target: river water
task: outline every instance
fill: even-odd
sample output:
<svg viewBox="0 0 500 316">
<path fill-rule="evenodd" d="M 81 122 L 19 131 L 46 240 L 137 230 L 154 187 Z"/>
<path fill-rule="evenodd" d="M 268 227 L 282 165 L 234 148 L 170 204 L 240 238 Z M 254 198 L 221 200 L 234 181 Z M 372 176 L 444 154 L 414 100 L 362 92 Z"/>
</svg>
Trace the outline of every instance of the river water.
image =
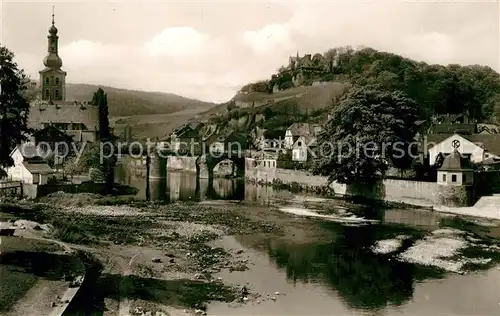
<svg viewBox="0 0 500 316">
<path fill-rule="evenodd" d="M 209 315 L 267 315 L 271 316 L 296 315 L 500 315 L 500 268 L 496 267 L 463 275 L 447 273 L 423 266 L 391 260 L 390 256 L 376 255 L 369 248 L 375 241 L 392 236 L 436 229 L 445 227 L 451 219 L 429 211 L 404 209 L 367 212 L 368 217 L 381 220 L 381 224 L 358 227 L 350 227 L 324 221 L 317 221 L 317 238 L 302 240 L 298 237 L 266 239 L 258 236 L 245 236 L 227 237 L 220 242 L 234 244 L 234 248 L 245 247 L 245 256 L 251 259 L 252 264 L 249 270 L 241 272 L 225 272 L 220 275 L 226 282 L 238 284 L 248 283 L 253 292 L 263 293 L 264 297 L 250 301 L 244 306 L 216 302 L 209 305 Z M 298 195 L 291 192 L 274 190 L 270 187 L 252 185 L 240 180 L 230 179 L 199 180 L 192 174 L 168 172 L 167 182 L 153 182 L 149 188 L 151 199 L 161 199 L 169 201 L 240 200 L 247 202 L 249 208 L 258 203 L 264 206 L 284 205 L 307 208 L 318 203 L 323 205 L 336 204 L 333 200 L 327 202 L 319 197 Z M 147 185 L 144 178 L 121 175 L 120 182 L 138 188 L 137 197 L 146 198 Z"/>
</svg>

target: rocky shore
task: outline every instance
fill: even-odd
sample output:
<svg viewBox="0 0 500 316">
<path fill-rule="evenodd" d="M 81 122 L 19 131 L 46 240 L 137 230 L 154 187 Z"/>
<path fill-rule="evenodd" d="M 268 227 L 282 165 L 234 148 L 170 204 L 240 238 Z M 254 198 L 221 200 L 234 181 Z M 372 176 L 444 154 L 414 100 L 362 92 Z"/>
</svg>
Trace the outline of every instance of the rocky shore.
<svg viewBox="0 0 500 316">
<path fill-rule="evenodd" d="M 244 250 L 210 246 L 210 242 L 226 235 L 265 234 L 278 236 L 283 234 L 283 229 L 271 220 L 262 220 L 262 214 L 245 215 L 237 204 L 212 206 L 192 203 L 165 205 L 140 201 L 114 199 L 88 194 L 75 195 L 56 193 L 36 203 L 3 204 L 0 212 L 12 214 L 22 219 L 16 222 L 18 228 L 41 238 L 53 239 L 61 241 L 77 250 L 84 251 L 95 257 L 102 266 L 100 275 L 93 290 L 92 306 L 97 306 L 104 315 L 115 315 L 121 310 L 137 315 L 176 315 L 203 314 L 206 309 L 206 302 L 216 300 L 235 304 L 244 303 L 253 295 L 246 286 L 225 285 L 223 281 L 213 275 L 223 270 L 231 272 L 248 270 L 249 261 L 240 257 Z M 89 303 L 76 302 L 72 305 L 85 305 Z M 278 212 L 273 216 L 284 218 Z"/>
</svg>

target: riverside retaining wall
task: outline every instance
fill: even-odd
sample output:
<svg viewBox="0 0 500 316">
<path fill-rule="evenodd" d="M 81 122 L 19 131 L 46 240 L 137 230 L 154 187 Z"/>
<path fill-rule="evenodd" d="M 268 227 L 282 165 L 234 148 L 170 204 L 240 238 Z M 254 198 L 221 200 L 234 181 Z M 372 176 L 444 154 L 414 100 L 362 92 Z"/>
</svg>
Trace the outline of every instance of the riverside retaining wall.
<svg viewBox="0 0 500 316">
<path fill-rule="evenodd" d="M 441 205 L 439 197 L 440 187 L 436 182 L 426 182 L 392 179 L 386 179 L 377 187 L 367 192 L 359 188 L 335 182 L 328 184 L 327 177 L 314 175 L 307 171 L 276 168 L 265 168 L 257 166 L 251 159 L 247 159 L 245 174 L 246 179 L 257 183 L 266 184 L 278 183 L 291 186 L 297 185 L 306 188 L 328 187 L 338 196 L 363 196 L 385 201 L 398 202 L 428 207 L 434 205 Z"/>
</svg>

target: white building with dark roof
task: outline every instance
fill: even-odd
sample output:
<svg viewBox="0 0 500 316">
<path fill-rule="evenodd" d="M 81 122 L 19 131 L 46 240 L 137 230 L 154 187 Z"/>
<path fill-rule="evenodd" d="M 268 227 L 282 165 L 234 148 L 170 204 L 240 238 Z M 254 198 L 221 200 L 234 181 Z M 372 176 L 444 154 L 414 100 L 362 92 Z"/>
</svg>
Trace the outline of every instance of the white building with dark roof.
<svg viewBox="0 0 500 316">
<path fill-rule="evenodd" d="M 13 166 L 6 168 L 7 177 L 9 180 L 18 181 L 28 184 L 38 184 L 40 185 L 47 184 L 49 178 L 54 175 L 54 170 L 48 165 L 45 159 L 47 156 L 47 152 L 43 151 L 40 147 L 30 143 L 25 143 L 18 146 L 12 151 L 10 155 L 14 162 Z"/>
</svg>

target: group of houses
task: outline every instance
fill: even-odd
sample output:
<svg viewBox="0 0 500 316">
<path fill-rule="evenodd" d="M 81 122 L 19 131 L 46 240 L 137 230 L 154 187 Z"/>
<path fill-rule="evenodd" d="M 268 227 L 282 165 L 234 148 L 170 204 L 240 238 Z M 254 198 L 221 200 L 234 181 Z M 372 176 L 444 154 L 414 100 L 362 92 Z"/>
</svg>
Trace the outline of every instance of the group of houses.
<svg viewBox="0 0 500 316">
<path fill-rule="evenodd" d="M 160 140 L 160 146 L 175 152 L 186 154 L 200 155 L 204 153 L 209 153 L 216 154 L 233 151 L 242 152 L 248 149 L 249 143 L 247 134 L 234 130 L 221 128 L 215 124 L 206 124 L 199 122 L 190 122 L 175 129 L 165 138 Z"/>
<path fill-rule="evenodd" d="M 317 138 L 322 131 L 322 127 L 320 124 L 308 123 L 294 123 L 285 130 L 269 130 L 256 127 L 252 134 L 254 141 L 254 147 L 259 150 L 265 152 L 280 152 L 284 153 L 291 152 L 291 161 L 301 162 L 305 162 L 312 158 L 309 155 L 309 150 L 314 150 L 317 145 Z"/>
<path fill-rule="evenodd" d="M 430 122 L 420 121 L 420 132 L 416 137 L 420 145 L 419 150 L 429 166 L 437 165 L 441 157 L 441 165 L 437 171 L 437 183 L 444 186 L 461 187 L 471 187 L 475 181 L 475 173 L 480 172 L 484 173 L 500 171 L 500 130 L 497 126 L 490 124 L 479 124 L 469 118 L 467 114 L 449 114 L 434 117 Z"/>
<path fill-rule="evenodd" d="M 490 124 L 480 124 L 470 120 L 467 114 L 446 115 L 436 116 L 431 122 L 420 121 L 420 132 L 417 136 L 422 156 L 427 158 L 429 165 L 434 165 L 439 155 L 445 158 L 450 155 L 456 152 L 466 159 L 478 169 L 486 171 L 489 170 L 500 170 L 500 130 L 497 126 Z"/>
<path fill-rule="evenodd" d="M 289 152 L 291 155 L 291 161 L 304 162 L 311 159 L 309 152 L 310 148 L 315 148 L 317 144 L 316 140 L 322 130 L 321 124 L 305 123 L 295 123 L 285 130 L 279 129 L 271 130 L 255 127 L 250 134 L 225 128 L 220 128 L 215 124 L 205 124 L 198 122 L 192 122 L 183 125 L 177 128 L 169 135 L 160 141 L 160 145 L 173 151 L 188 154 L 193 153 L 193 154 L 227 152 L 233 150 L 245 151 L 246 150 L 256 150 L 260 152 L 266 152 L 277 157 L 280 152 L 284 153 Z"/>
<path fill-rule="evenodd" d="M 445 185 L 471 185 L 474 180 L 474 171 L 500 171 L 500 128 L 492 124 L 481 124 L 471 120 L 467 114 L 448 114 L 446 115 L 438 115 L 427 121 L 417 121 L 418 132 L 414 139 L 418 144 L 419 155 L 418 161 L 431 167 L 439 161 L 438 157 L 442 158 L 437 176 L 437 183 Z M 309 123 L 295 123 L 285 130 L 267 130 L 256 127 L 253 134 L 255 148 L 265 152 L 291 151 L 291 160 L 297 162 L 305 162 L 311 159 L 310 151 L 317 149 L 317 138 L 322 131 L 322 125 Z"/>
</svg>

